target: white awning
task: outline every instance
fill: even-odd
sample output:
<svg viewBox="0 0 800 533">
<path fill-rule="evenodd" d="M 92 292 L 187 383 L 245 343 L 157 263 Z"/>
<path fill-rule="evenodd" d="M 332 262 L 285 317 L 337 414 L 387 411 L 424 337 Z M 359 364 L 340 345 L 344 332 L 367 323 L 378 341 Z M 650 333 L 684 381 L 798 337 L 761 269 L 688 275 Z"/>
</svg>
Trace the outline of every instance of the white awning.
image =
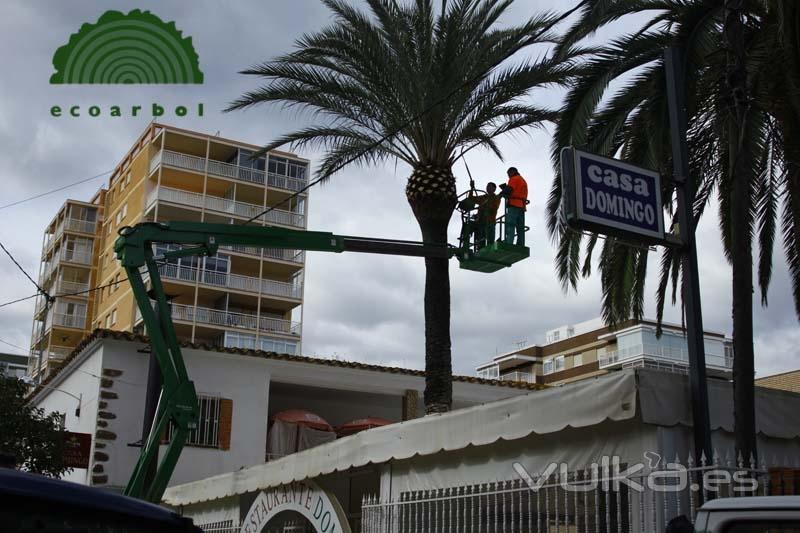
<svg viewBox="0 0 800 533">
<path fill-rule="evenodd" d="M 500 439 L 515 440 L 534 433 L 541 434 L 553 433 L 568 427 L 579 428 L 595 425 L 607 420 L 619 421 L 633 418 L 636 413 L 636 374 L 632 371 L 625 371 L 486 404 L 373 429 L 264 464 L 170 488 L 165 493 L 164 502 L 172 506 L 186 505 L 259 490 L 366 465 L 462 449 L 466 447 L 487 445 Z"/>
</svg>

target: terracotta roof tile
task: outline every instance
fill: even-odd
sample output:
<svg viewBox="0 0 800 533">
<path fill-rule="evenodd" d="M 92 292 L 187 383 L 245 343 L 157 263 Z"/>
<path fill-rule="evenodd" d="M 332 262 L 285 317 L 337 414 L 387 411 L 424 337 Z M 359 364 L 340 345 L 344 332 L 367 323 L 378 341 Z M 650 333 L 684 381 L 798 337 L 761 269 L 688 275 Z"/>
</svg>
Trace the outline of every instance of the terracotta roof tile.
<svg viewBox="0 0 800 533">
<path fill-rule="evenodd" d="M 285 354 L 240 348 L 228 348 L 202 343 L 184 342 L 180 343 L 181 347 L 187 348 L 242 355 L 277 360 L 365 370 L 424 377 L 424 371 L 398 367 L 393 367 L 364 363 Z M 55 370 L 31 392 L 30 396 L 37 394 L 42 388 L 54 379 L 69 362 L 76 358 L 88 345 L 98 339 L 111 339 L 132 342 L 149 343 L 149 338 L 144 335 L 123 331 L 118 331 L 106 329 L 96 329 L 81 340 L 74 350 L 64 359 L 61 366 Z M 547 385 L 510 381 L 486 379 L 477 377 L 454 375 L 452 379 L 456 382 L 490 385 L 525 390 L 540 390 Z"/>
</svg>

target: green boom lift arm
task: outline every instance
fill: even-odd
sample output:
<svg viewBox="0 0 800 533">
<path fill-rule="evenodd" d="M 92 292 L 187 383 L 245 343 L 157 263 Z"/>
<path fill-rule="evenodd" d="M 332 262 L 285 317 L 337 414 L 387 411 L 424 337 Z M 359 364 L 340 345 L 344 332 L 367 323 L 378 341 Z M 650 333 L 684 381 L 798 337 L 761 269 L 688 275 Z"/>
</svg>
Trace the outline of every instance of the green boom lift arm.
<svg viewBox="0 0 800 533">
<path fill-rule="evenodd" d="M 443 244 L 334 235 L 330 233 L 269 227 L 175 221 L 160 223 L 142 223 L 121 228 L 114 247 L 117 256 L 126 272 L 162 375 L 162 388 L 151 429 L 125 491 L 126 495 L 157 502 L 161 499 L 189 433 L 198 426 L 198 400 L 193 383 L 189 379 L 159 273 L 159 261 L 187 256 L 213 256 L 221 245 L 238 245 L 340 253 L 345 251 L 449 259 L 457 256 L 464 269 L 474 259 L 474 252 Z M 171 422 L 172 426 L 170 442 L 151 482 L 146 480 L 149 467 L 157 457 L 161 437 Z M 505 245 L 518 251 L 517 257 L 509 259 L 507 251 L 497 258 L 496 270 L 528 256 L 528 248 Z M 183 245 L 181 249 L 167 252 L 159 256 L 154 256 L 153 245 L 158 243 Z M 151 302 L 142 273 L 144 267 L 149 275 L 156 307 Z"/>
</svg>

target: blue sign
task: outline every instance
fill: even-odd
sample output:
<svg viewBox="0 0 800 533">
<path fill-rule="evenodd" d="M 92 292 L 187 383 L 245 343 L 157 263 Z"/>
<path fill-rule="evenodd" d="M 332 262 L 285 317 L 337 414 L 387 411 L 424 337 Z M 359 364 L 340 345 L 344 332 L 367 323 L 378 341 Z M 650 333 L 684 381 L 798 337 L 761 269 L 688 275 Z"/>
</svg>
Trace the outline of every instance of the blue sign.
<svg viewBox="0 0 800 533">
<path fill-rule="evenodd" d="M 656 172 L 628 164 L 619 160 L 604 157 L 567 147 L 562 153 L 562 174 L 565 199 L 564 206 L 567 222 L 577 227 L 602 233 L 627 234 L 644 237 L 649 241 L 664 239 L 664 230 L 660 175 Z"/>
</svg>

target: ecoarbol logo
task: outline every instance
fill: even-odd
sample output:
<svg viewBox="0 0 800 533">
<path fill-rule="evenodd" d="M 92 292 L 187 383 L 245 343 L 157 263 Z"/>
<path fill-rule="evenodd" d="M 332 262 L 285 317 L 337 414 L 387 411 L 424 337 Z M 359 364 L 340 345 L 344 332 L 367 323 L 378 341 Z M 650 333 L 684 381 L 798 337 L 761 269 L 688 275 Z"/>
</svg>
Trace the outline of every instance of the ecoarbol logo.
<svg viewBox="0 0 800 533">
<path fill-rule="evenodd" d="M 54 73 L 49 80 L 52 84 L 203 84 L 203 74 L 199 67 L 198 56 L 193 46 L 191 37 L 184 38 L 173 22 L 166 23 L 150 12 L 136 9 L 126 14 L 116 11 L 107 11 L 93 24 L 83 24 L 78 31 L 70 36 L 68 43 L 58 49 L 53 56 Z"/>
<path fill-rule="evenodd" d="M 204 75 L 199 66 L 199 59 L 190 37 L 184 37 L 173 22 L 165 22 L 153 13 L 136 9 L 126 14 L 118 11 L 106 11 L 94 24 L 84 23 L 76 33 L 72 34 L 67 43 L 56 50 L 52 60 L 55 71 L 49 79 L 52 85 L 174 85 L 203 84 Z M 153 101 L 146 103 L 116 103 L 97 105 L 75 102 L 50 106 L 51 117 L 133 117 L 156 118 L 169 115 L 179 118 L 189 116 L 203 117 L 204 103 L 179 104 L 169 106 Z"/>
</svg>

